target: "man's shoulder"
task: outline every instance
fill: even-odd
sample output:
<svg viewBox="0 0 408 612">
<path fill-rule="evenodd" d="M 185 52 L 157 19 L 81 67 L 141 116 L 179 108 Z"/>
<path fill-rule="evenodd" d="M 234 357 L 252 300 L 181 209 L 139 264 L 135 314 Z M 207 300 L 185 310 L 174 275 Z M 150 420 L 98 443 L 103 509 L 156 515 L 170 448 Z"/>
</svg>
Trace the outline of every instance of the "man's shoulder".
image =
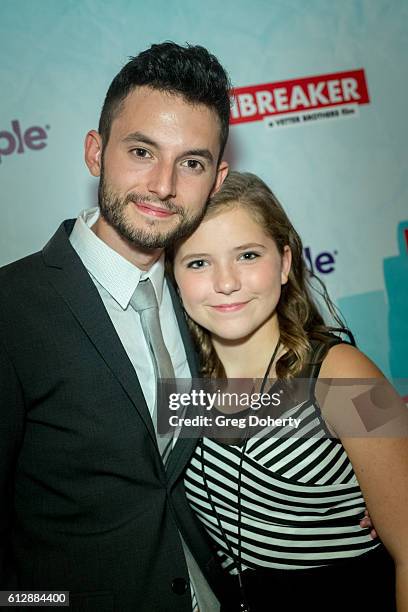
<svg viewBox="0 0 408 612">
<path fill-rule="evenodd" d="M 0 285 L 1 289 L 0 293 L 4 291 L 6 287 L 10 289 L 14 286 L 20 286 L 24 285 L 28 282 L 39 282 L 41 277 L 42 272 L 46 269 L 48 263 L 52 263 L 52 259 L 72 248 L 69 243 L 69 231 L 67 230 L 72 224 L 72 220 L 68 220 L 63 222 L 45 246 L 40 250 L 13 262 L 0 267 Z"/>
<path fill-rule="evenodd" d="M 37 252 L 0 268 L 0 317 L 1 335 L 6 334 L 11 321 L 16 317 L 21 315 L 21 309 L 26 308 L 29 303 L 31 308 L 37 295 L 41 293 L 45 284 L 45 280 L 41 268 L 45 268 L 41 263 L 41 252 Z"/>
<path fill-rule="evenodd" d="M 41 263 L 42 259 L 42 251 L 38 251 L 13 262 L 5 265 L 0 268 L 0 282 L 13 282 L 13 279 L 20 280 L 28 274 L 31 275 L 38 267 Z"/>
</svg>

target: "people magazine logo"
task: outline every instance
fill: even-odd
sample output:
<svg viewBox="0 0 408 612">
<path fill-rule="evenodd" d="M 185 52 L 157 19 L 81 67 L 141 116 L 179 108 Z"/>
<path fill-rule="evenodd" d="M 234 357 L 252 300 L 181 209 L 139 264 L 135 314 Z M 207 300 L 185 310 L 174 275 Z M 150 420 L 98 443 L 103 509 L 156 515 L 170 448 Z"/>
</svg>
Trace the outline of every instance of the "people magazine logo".
<svg viewBox="0 0 408 612">
<path fill-rule="evenodd" d="M 37 151 L 44 149 L 47 145 L 47 140 L 48 136 L 47 132 L 50 128 L 49 124 L 44 127 L 35 125 L 25 128 L 23 128 L 19 120 L 12 120 L 10 129 L 0 131 L 0 165 L 5 156 L 10 156 L 14 154 L 23 154 L 30 150 Z"/>
<path fill-rule="evenodd" d="M 358 116 L 359 106 L 370 103 L 365 73 L 363 68 L 351 71 L 334 73 L 307 77 L 292 80 L 234 88 L 233 92 L 230 123 L 234 124 L 261 121 L 269 128 L 292 127 L 329 119 L 354 118 Z"/>
</svg>

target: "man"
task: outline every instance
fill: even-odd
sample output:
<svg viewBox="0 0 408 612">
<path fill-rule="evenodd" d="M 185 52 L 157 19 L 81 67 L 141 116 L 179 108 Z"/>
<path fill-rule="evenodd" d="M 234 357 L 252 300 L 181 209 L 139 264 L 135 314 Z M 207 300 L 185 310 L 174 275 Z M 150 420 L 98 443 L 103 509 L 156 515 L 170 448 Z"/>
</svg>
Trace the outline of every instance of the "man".
<svg viewBox="0 0 408 612">
<path fill-rule="evenodd" d="M 206 539 L 190 511 L 183 491 L 182 472 L 193 450 L 194 440 L 178 440 L 173 448 L 161 448 L 155 431 L 156 383 L 167 360 L 167 375 L 186 378 L 194 371 L 194 359 L 182 313 L 174 292 L 164 279 L 163 248 L 198 225 L 208 197 L 220 187 L 229 169 L 222 156 L 228 133 L 229 111 L 229 81 L 218 61 L 203 48 L 165 43 L 153 46 L 129 62 L 112 81 L 103 106 L 98 133 L 90 130 L 85 141 L 85 160 L 92 175 L 99 176 L 99 209 L 87 210 L 75 221 L 64 222 L 42 251 L 0 270 L 0 307 L 0 496 L 0 589 L 71 591 L 71 610 L 91 611 L 190 612 L 192 607 L 184 544 L 195 586 L 206 583 L 199 570 L 216 589 L 218 569 Z M 146 291 L 153 301 L 146 305 Z"/>
</svg>

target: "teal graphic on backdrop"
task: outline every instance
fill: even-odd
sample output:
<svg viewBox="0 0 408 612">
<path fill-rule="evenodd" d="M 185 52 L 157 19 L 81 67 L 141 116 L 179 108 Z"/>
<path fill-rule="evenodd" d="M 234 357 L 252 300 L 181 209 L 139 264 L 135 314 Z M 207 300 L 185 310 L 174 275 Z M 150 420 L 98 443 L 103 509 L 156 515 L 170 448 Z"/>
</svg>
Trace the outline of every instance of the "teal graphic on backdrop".
<svg viewBox="0 0 408 612">
<path fill-rule="evenodd" d="M 391 374 L 393 378 L 408 378 L 408 261 L 408 220 L 398 224 L 397 235 L 399 251 L 397 256 L 384 259 L 384 277 L 388 300 L 389 309 L 388 314 L 388 327 L 390 342 L 390 352 L 389 357 Z"/>
<path fill-rule="evenodd" d="M 344 297 L 338 300 L 338 305 L 348 324 L 352 330 L 358 330 L 357 337 L 357 343 L 392 380 L 403 397 L 408 397 L 408 319 L 407 315 L 408 307 L 408 220 L 399 223 L 397 229 L 398 252 L 396 256 L 385 258 L 383 267 L 384 273 L 385 291 L 376 291 Z"/>
</svg>

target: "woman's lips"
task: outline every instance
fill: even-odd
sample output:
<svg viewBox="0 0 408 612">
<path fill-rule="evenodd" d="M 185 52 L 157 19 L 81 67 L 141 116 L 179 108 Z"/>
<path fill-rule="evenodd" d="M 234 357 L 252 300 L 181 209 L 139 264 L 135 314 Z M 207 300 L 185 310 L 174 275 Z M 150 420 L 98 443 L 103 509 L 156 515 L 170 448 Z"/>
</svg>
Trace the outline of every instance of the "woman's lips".
<svg viewBox="0 0 408 612">
<path fill-rule="evenodd" d="M 168 209 L 157 207 L 147 202 L 142 203 L 134 203 L 138 210 L 143 213 L 151 216 L 163 218 L 167 218 L 175 214 Z"/>
<path fill-rule="evenodd" d="M 227 304 L 221 304 L 210 306 L 214 309 L 218 312 L 226 312 L 224 313 L 235 312 L 241 310 L 248 304 L 248 301 L 244 302 L 240 302 Z"/>
</svg>

